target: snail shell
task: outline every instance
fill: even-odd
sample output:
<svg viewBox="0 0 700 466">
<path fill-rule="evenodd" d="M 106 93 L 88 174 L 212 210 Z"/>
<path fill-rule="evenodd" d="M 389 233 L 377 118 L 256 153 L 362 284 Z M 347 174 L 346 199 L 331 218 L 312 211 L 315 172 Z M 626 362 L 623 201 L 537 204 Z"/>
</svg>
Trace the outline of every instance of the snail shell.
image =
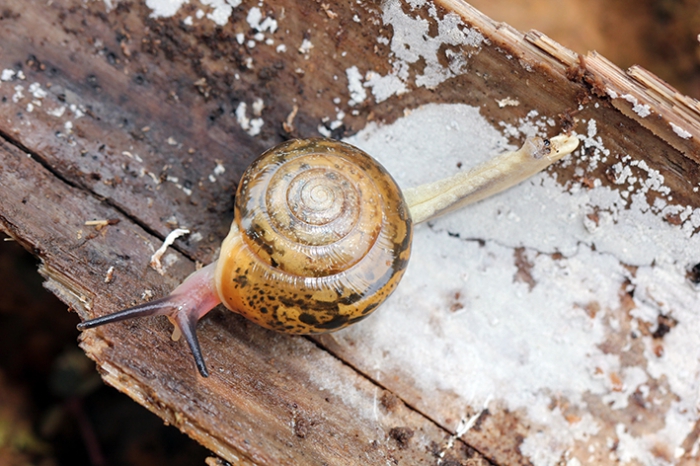
<svg viewBox="0 0 700 466">
<path fill-rule="evenodd" d="M 229 234 L 223 242 L 215 274 L 216 291 L 226 307 L 267 328 L 288 333 L 307 334 L 336 330 L 365 318 L 391 294 L 404 274 L 410 254 L 413 222 L 401 191 L 389 173 L 374 159 L 359 149 L 341 142 L 322 139 L 290 140 L 264 153 L 244 173 L 236 195 L 234 220 Z"/>
</svg>

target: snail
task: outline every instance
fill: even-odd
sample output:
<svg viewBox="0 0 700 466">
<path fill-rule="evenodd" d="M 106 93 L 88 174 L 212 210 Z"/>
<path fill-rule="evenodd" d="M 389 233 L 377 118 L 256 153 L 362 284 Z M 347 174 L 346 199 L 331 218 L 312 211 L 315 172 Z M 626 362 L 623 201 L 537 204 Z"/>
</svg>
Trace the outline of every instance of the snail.
<svg viewBox="0 0 700 466">
<path fill-rule="evenodd" d="M 533 138 L 527 140 L 520 150 L 503 154 L 474 169 L 443 180 L 401 191 L 392 177 L 376 160 L 359 149 L 342 142 L 321 138 L 287 141 L 265 152 L 247 168 L 237 189 L 233 222 L 216 261 L 193 273 L 168 296 L 80 323 L 78 329 L 83 330 L 114 322 L 146 316 L 167 315 L 174 325 L 173 340 L 183 335 L 191 350 L 199 373 L 206 378 L 208 373 L 195 331 L 197 321 L 219 303 L 268 329 L 295 334 L 310 334 L 334 331 L 362 320 L 386 300 L 401 280 L 409 260 L 414 225 L 494 194 L 520 182 L 576 149 L 578 141 L 574 136 L 560 135 L 549 139 Z"/>
</svg>

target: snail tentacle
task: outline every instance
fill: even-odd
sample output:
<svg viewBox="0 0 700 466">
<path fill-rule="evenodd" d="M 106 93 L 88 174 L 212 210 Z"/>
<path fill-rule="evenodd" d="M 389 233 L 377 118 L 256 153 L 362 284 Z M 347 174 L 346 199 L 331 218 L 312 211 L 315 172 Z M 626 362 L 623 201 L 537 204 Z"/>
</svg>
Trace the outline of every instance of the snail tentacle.
<svg viewBox="0 0 700 466">
<path fill-rule="evenodd" d="M 140 304 L 118 312 L 91 319 L 78 324 L 77 329 L 82 330 L 93 328 L 115 322 L 150 316 L 166 315 L 175 327 L 172 337 L 173 340 L 178 340 L 183 335 L 193 354 L 198 371 L 203 377 L 207 377 L 208 373 L 196 334 L 196 325 L 199 319 L 222 302 L 217 294 L 214 280 L 215 262 L 191 274 L 168 296 L 149 302 Z"/>
<path fill-rule="evenodd" d="M 169 301 L 169 297 L 165 297 L 154 301 L 143 303 L 139 305 L 125 309 L 121 311 L 91 319 L 85 321 L 77 324 L 77 329 L 81 331 L 112 323 L 139 318 L 167 314 L 173 308 Z"/>
<path fill-rule="evenodd" d="M 196 313 L 189 312 L 185 309 L 178 311 L 176 314 L 169 317 L 173 323 L 182 335 L 190 348 L 194 358 L 196 367 L 202 377 L 208 377 L 209 374 L 203 357 L 196 333 L 196 326 L 199 319 Z"/>
<path fill-rule="evenodd" d="M 459 173 L 451 177 L 404 190 L 403 193 L 415 224 L 420 223 L 486 198 L 512 187 L 541 171 L 575 150 L 579 142 L 576 137 L 562 134 L 548 139 L 536 137 L 526 140 L 522 147 L 516 151 L 502 154 L 468 171 Z"/>
</svg>

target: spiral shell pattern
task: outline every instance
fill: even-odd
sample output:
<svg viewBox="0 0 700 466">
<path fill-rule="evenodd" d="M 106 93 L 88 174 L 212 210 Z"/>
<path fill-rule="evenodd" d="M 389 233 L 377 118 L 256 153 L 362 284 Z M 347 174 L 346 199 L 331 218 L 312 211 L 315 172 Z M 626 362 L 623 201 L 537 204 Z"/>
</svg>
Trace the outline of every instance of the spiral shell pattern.
<svg viewBox="0 0 700 466">
<path fill-rule="evenodd" d="M 217 290 L 225 306 L 265 327 L 282 332 L 303 334 L 327 332 L 344 327 L 364 318 L 390 295 L 403 275 L 410 255 L 412 224 L 404 198 L 394 180 L 378 162 L 355 147 L 334 140 L 311 139 L 288 141 L 262 154 L 246 171 L 238 188 L 235 204 L 235 217 L 229 234 L 223 243 L 216 274 Z"/>
</svg>

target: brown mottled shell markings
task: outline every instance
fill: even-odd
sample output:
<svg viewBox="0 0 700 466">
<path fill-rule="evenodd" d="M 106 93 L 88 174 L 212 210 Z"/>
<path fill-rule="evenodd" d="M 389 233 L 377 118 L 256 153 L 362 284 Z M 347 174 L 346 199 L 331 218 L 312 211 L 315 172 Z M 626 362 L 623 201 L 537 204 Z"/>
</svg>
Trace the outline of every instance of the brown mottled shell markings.
<svg viewBox="0 0 700 466">
<path fill-rule="evenodd" d="M 262 154 L 247 170 L 238 189 L 235 205 L 235 218 L 229 234 L 223 243 L 216 275 L 216 288 L 225 306 L 265 327 L 284 332 L 306 334 L 336 330 L 364 318 L 390 295 L 402 277 L 410 255 L 412 223 L 403 195 L 393 179 L 379 163 L 360 150 L 341 142 L 321 139 L 292 140 Z"/>
</svg>

